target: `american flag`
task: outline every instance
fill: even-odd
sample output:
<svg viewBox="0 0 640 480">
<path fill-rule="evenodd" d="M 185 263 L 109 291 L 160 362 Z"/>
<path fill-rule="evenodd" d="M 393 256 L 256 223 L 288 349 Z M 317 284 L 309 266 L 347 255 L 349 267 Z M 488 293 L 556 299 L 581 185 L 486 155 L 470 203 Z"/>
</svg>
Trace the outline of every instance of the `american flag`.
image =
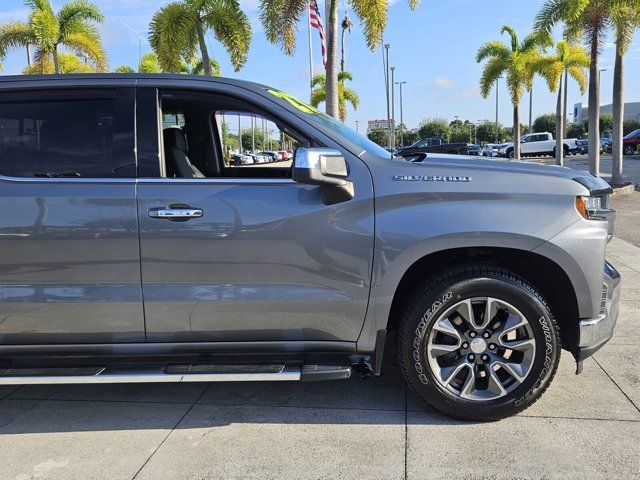
<svg viewBox="0 0 640 480">
<path fill-rule="evenodd" d="M 309 9 L 309 13 L 310 23 L 311 27 L 318 29 L 321 42 L 321 51 L 323 60 L 323 64 L 326 68 L 326 46 L 324 28 L 321 15 L 317 4 L 316 0 L 311 0 Z"/>
</svg>

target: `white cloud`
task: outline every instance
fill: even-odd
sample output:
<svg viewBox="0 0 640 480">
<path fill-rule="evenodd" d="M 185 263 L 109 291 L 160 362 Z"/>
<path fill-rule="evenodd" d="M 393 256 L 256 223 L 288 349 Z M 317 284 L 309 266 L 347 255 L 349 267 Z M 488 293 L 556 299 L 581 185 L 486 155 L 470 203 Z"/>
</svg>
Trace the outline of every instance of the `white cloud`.
<svg viewBox="0 0 640 480">
<path fill-rule="evenodd" d="M 454 88 L 455 84 L 454 80 L 448 77 L 439 77 L 435 79 L 435 81 L 430 84 L 430 89 L 441 90 L 449 89 Z"/>
<path fill-rule="evenodd" d="M 446 100 L 456 101 L 463 100 L 470 100 L 479 97 L 480 95 L 478 86 L 474 86 L 467 89 L 455 92 L 446 92 L 440 95 L 439 99 Z"/>
</svg>

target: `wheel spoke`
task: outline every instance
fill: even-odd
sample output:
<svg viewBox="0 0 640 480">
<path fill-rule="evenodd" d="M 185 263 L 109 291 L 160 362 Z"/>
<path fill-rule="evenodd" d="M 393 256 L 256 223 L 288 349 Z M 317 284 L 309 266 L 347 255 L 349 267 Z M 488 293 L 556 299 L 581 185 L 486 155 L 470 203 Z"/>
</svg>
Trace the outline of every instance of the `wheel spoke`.
<svg viewBox="0 0 640 480">
<path fill-rule="evenodd" d="M 487 389 L 493 393 L 498 396 L 502 396 L 507 393 L 507 392 L 497 375 L 493 368 L 488 368 L 489 374 L 488 385 Z"/>
<path fill-rule="evenodd" d="M 499 302 L 495 299 L 488 297 L 486 301 L 484 313 L 483 320 L 481 325 L 476 328 L 480 329 L 485 329 L 496 315 L 498 310 Z"/>
<path fill-rule="evenodd" d="M 511 312 L 509 312 L 509 316 L 502 328 L 501 327 L 502 332 L 501 337 L 527 324 L 527 320 L 522 317 L 515 315 Z"/>
<path fill-rule="evenodd" d="M 443 385 L 448 386 L 453 379 L 457 376 L 462 369 L 469 366 L 464 361 L 460 361 L 459 363 L 450 367 L 442 368 L 440 371 L 440 377 L 442 381 Z"/>
<path fill-rule="evenodd" d="M 474 366 L 470 365 L 468 369 L 469 372 L 462 387 L 460 391 L 460 395 L 462 398 L 471 399 L 473 396 L 473 394 L 476 390 L 476 375 Z"/>
<path fill-rule="evenodd" d="M 506 370 L 519 384 L 525 379 L 528 372 L 529 368 L 525 368 L 525 364 L 508 363 L 506 362 L 496 361 L 495 364 Z"/>
<path fill-rule="evenodd" d="M 476 327 L 475 318 L 472 306 L 472 303 L 470 299 L 468 299 L 461 302 L 455 310 L 466 323 L 475 328 Z"/>
<path fill-rule="evenodd" d="M 453 337 L 460 343 L 463 342 L 459 333 L 448 318 L 444 318 L 434 323 L 433 329 L 435 330 Z"/>
<path fill-rule="evenodd" d="M 508 340 L 504 340 L 500 337 L 499 343 L 503 346 L 510 349 L 520 351 L 525 350 L 529 350 L 535 347 L 535 340 L 527 338 L 528 339 Z"/>
<path fill-rule="evenodd" d="M 428 347 L 428 351 L 431 356 L 435 358 L 452 352 L 458 349 L 460 345 L 458 344 L 453 345 L 439 344 L 430 344 Z"/>
</svg>

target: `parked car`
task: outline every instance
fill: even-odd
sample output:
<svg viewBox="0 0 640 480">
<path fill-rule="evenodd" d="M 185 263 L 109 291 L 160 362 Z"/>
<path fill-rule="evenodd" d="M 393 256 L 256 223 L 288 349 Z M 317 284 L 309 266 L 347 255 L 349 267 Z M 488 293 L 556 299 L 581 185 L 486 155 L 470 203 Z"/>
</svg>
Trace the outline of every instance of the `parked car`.
<svg viewBox="0 0 640 480">
<path fill-rule="evenodd" d="M 588 139 L 577 139 L 576 143 L 578 147 L 578 153 L 583 154 L 587 154 L 588 152 L 588 146 L 589 142 Z"/>
<path fill-rule="evenodd" d="M 623 151 L 625 155 L 632 155 L 637 153 L 640 145 L 640 129 L 636 129 L 638 130 L 633 131 L 626 135 L 623 139 Z"/>
<path fill-rule="evenodd" d="M 546 132 L 542 133 L 534 133 L 521 136 L 521 157 L 538 156 L 555 156 L 556 146 L 556 141 L 551 133 Z M 575 154 L 578 152 L 577 139 L 563 139 L 564 151 L 564 155 Z M 513 142 L 509 142 L 500 146 L 499 153 L 501 157 L 513 158 L 514 152 L 514 146 Z"/>
<path fill-rule="evenodd" d="M 521 412 L 541 397 L 555 375 L 562 347 L 575 357 L 578 367 L 611 338 L 619 309 L 620 275 L 605 259 L 607 242 L 613 233 L 614 213 L 609 207 L 610 185 L 588 173 L 561 167 L 434 154 L 427 161 L 403 162 L 363 136 L 283 92 L 253 83 L 215 77 L 158 75 L 141 77 L 90 74 L 4 77 L 0 81 L 0 285 L 0 384 L 339 380 L 352 374 L 380 376 L 393 351 L 384 348 L 389 333 L 394 337 L 401 374 L 418 397 L 444 413 L 460 419 L 495 420 Z M 226 166 L 218 143 L 222 126 L 216 122 L 198 122 L 230 107 L 281 120 L 300 143 L 291 168 L 237 169 Z M 162 116 L 179 111 L 190 129 L 160 128 Z M 32 131 L 15 128 L 31 121 Z"/>
<path fill-rule="evenodd" d="M 233 154 L 232 158 L 234 166 L 241 166 L 250 165 L 254 164 L 254 160 L 253 156 L 247 154 L 241 153 L 235 153 L 237 154 Z"/>
<path fill-rule="evenodd" d="M 481 156 L 483 152 L 481 147 L 477 145 L 472 144 L 468 144 L 467 146 L 468 154 L 472 156 Z"/>
<path fill-rule="evenodd" d="M 253 163 L 256 164 L 263 164 L 270 163 L 270 158 L 267 156 L 260 153 L 256 153 L 248 152 L 245 154 L 248 155 L 252 157 L 253 159 Z"/>
<path fill-rule="evenodd" d="M 483 149 L 483 156 L 490 157 L 496 157 L 498 156 L 498 152 L 500 145 L 498 144 L 486 144 Z"/>
<path fill-rule="evenodd" d="M 268 159 L 270 163 L 279 161 L 281 158 L 279 154 L 277 152 L 273 151 L 261 151 L 263 152 L 258 152 L 262 155 L 266 156 Z"/>
<path fill-rule="evenodd" d="M 468 147 L 466 143 L 446 143 L 441 138 L 433 137 L 422 139 L 410 146 L 398 149 L 397 148 L 396 154 L 405 157 L 411 157 L 418 154 L 435 153 L 441 153 L 463 155 L 469 155 Z"/>
<path fill-rule="evenodd" d="M 611 153 L 612 151 L 612 138 L 608 137 L 604 137 L 602 138 L 601 139 L 601 153 Z"/>
<path fill-rule="evenodd" d="M 287 152 L 282 150 L 277 152 L 280 156 L 281 160 L 287 160 L 289 157 Z"/>
</svg>

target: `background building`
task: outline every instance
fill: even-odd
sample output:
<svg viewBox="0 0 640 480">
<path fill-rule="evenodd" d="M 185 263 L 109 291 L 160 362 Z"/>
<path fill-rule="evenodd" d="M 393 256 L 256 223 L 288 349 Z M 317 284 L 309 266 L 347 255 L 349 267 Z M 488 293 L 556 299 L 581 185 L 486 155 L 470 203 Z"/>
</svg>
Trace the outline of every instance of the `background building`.
<svg viewBox="0 0 640 480">
<path fill-rule="evenodd" d="M 624 120 L 635 120 L 640 122 L 640 102 L 631 102 L 629 103 L 625 103 L 624 110 Z M 588 119 L 588 107 L 581 103 L 579 103 L 574 105 L 574 122 L 581 123 Z M 612 104 L 600 106 L 600 114 L 608 113 L 612 113 Z"/>
</svg>

